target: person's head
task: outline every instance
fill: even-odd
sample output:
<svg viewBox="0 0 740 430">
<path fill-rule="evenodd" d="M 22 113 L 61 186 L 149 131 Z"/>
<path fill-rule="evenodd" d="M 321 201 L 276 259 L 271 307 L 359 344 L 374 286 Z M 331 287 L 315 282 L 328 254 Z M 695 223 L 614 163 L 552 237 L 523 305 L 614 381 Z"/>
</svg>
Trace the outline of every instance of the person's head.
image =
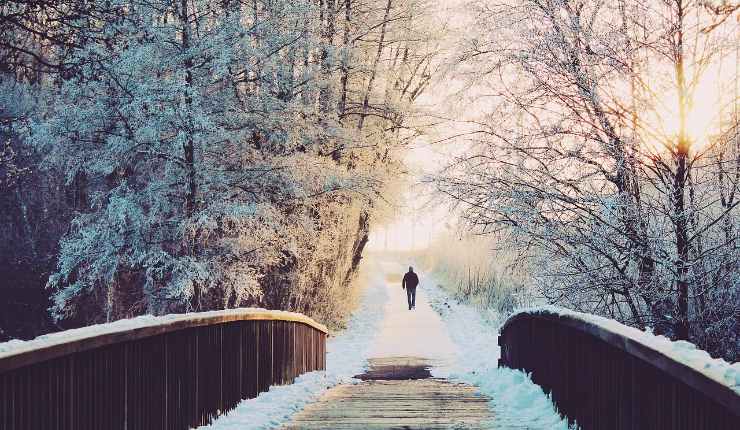
<svg viewBox="0 0 740 430">
<path fill-rule="evenodd" d="M 413 273 L 413 267 L 409 266 L 409 272 L 412 273 Z"/>
</svg>

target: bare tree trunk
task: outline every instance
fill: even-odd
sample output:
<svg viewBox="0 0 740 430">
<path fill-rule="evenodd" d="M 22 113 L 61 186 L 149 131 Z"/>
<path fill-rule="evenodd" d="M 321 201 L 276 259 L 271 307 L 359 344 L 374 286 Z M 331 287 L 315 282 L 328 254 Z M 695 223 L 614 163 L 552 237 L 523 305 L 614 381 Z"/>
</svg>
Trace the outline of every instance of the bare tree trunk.
<svg viewBox="0 0 740 430">
<path fill-rule="evenodd" d="M 325 115 L 331 110 L 331 104 L 332 94 L 330 81 L 332 76 L 331 65 L 328 56 L 329 52 L 329 48 L 332 44 L 335 33 L 336 5 L 336 0 L 320 0 L 326 4 L 325 25 L 322 19 L 322 29 L 324 46 L 322 47 L 321 58 L 322 63 L 321 65 L 323 81 L 321 85 L 319 97 L 319 108 L 321 113 Z"/>
<path fill-rule="evenodd" d="M 340 82 L 341 92 L 338 108 L 338 114 L 341 122 L 343 121 L 346 110 L 347 96 L 347 91 L 349 76 L 349 64 L 350 59 L 345 57 L 342 61 Z M 345 51 L 344 55 L 349 56 L 350 43 L 351 13 L 352 11 L 351 0 L 345 0 L 344 3 L 345 15 L 343 37 L 343 48 Z"/>
<path fill-rule="evenodd" d="M 683 25 L 684 7 L 683 0 L 676 0 L 678 17 L 675 52 L 675 67 L 679 108 L 679 135 L 675 155 L 676 169 L 673 181 L 673 212 L 675 232 L 675 244 L 677 257 L 676 264 L 676 282 L 677 304 L 676 335 L 678 339 L 688 340 L 690 329 L 688 310 L 689 290 L 689 284 L 687 279 L 688 271 L 689 245 L 688 240 L 688 223 L 685 204 L 685 189 L 687 173 L 687 160 L 689 148 L 689 143 L 687 133 L 687 113 L 688 97 L 685 76 L 683 45 Z"/>
<path fill-rule="evenodd" d="M 364 98 L 360 118 L 357 125 L 358 130 L 362 130 L 369 106 L 369 100 L 377 73 L 378 68 L 384 47 L 387 25 L 393 0 L 388 0 L 387 3 L 381 28 L 380 39 L 379 37 L 377 53 L 373 65 Z"/>
<path fill-rule="evenodd" d="M 187 187 L 185 197 L 185 213 L 187 217 L 191 217 L 195 209 L 196 203 L 197 185 L 195 171 L 195 152 L 192 126 L 192 120 L 188 120 L 187 138 L 183 145 L 184 159 L 187 181 L 186 179 Z M 182 48 L 183 52 L 187 52 L 191 46 L 191 32 L 188 14 L 188 9 L 187 0 L 181 0 L 180 9 L 180 19 L 183 27 L 182 32 Z M 191 56 L 186 54 L 185 65 L 185 83 L 188 90 L 192 89 L 193 81 L 192 70 L 193 64 Z M 188 93 L 185 97 L 185 107 L 187 111 L 186 115 L 190 118 L 190 110 L 192 106 L 192 98 Z"/>
<path fill-rule="evenodd" d="M 688 298 L 689 294 L 689 286 L 687 278 L 688 272 L 688 262 L 689 250 L 687 226 L 686 211 L 684 199 L 684 195 L 686 168 L 686 154 L 680 151 L 677 154 L 677 168 L 673 185 L 673 205 L 675 232 L 675 240 L 677 257 L 676 264 L 676 275 L 677 309 L 676 336 L 680 339 L 689 340 Z"/>
<path fill-rule="evenodd" d="M 191 217 L 196 209 L 197 187 L 195 165 L 195 145 L 193 135 L 192 106 L 192 98 L 189 93 L 192 89 L 193 85 L 193 77 L 192 72 L 193 64 L 192 57 L 187 52 L 191 47 L 191 31 L 188 13 L 188 7 L 187 0 L 181 0 L 180 5 L 180 18 L 182 26 L 182 50 L 186 55 L 184 64 L 185 68 L 185 83 L 188 91 L 184 98 L 186 112 L 185 113 L 187 119 L 186 129 L 187 137 L 183 143 L 184 161 L 186 180 L 185 203 L 185 213 L 186 217 Z M 192 304 L 195 311 L 201 310 L 201 293 L 200 286 L 195 281 Z M 194 251 L 193 246 L 189 246 L 186 252 L 192 254 Z"/>
</svg>

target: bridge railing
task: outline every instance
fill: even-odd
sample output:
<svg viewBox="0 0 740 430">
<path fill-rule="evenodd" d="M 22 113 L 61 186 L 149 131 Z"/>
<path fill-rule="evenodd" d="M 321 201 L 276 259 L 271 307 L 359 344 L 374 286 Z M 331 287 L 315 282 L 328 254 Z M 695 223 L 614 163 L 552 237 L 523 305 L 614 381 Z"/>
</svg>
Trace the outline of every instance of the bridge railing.
<svg viewBox="0 0 740 430">
<path fill-rule="evenodd" d="M 599 322 L 598 317 L 589 321 L 577 316 L 545 311 L 532 311 L 516 314 L 505 323 L 500 332 L 501 357 L 498 365 L 522 370 L 531 373 L 532 380 L 550 394 L 559 411 L 585 430 L 633 429 L 670 430 L 733 430 L 740 429 L 740 394 L 726 384 L 711 377 L 686 363 L 673 358 L 635 334 L 640 332 L 609 320 L 609 324 Z"/>
<path fill-rule="evenodd" d="M 31 341 L 0 349 L 0 430 L 156 430 L 160 429 L 183 430 L 210 423 L 212 419 L 232 409 L 243 399 L 253 398 L 273 385 L 287 384 L 304 372 L 325 369 L 325 344 L 327 331 L 325 327 L 300 314 L 256 309 L 231 310 L 156 317 L 146 317 L 53 334 Z"/>
</svg>

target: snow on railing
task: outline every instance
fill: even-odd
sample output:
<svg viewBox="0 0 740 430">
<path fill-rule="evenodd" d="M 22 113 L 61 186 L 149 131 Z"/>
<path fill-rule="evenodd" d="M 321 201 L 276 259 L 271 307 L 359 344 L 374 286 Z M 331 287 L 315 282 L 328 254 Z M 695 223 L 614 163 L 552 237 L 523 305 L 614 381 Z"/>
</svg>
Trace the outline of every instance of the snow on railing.
<svg viewBox="0 0 740 430">
<path fill-rule="evenodd" d="M 523 309 L 511 316 L 501 328 L 499 342 L 502 347 L 500 365 L 524 370 L 532 374 L 532 379 L 552 395 L 553 400 L 563 413 L 584 428 L 612 429 L 633 428 L 668 429 L 735 429 L 740 419 L 740 364 L 712 358 L 689 342 L 675 341 L 630 327 L 606 318 L 555 307 Z"/>
<path fill-rule="evenodd" d="M 37 429 L 187 429 L 210 422 L 213 418 L 233 408 L 243 399 L 254 397 L 275 384 L 286 384 L 302 373 L 325 368 L 325 346 L 327 331 L 324 326 L 301 314 L 250 308 L 160 316 L 145 316 L 45 335 L 32 340 L 0 343 L 0 430 Z"/>
<path fill-rule="evenodd" d="M 610 332 L 619 334 L 663 354 L 671 359 L 681 363 L 724 385 L 740 394 L 740 362 L 730 363 L 720 358 L 712 358 L 706 351 L 699 349 L 692 343 L 685 341 L 673 341 L 662 335 L 656 335 L 649 331 L 644 331 L 623 324 L 615 320 L 592 314 L 574 311 L 556 306 L 546 306 L 534 308 L 525 308 L 514 313 L 512 317 L 518 314 L 545 314 L 561 316 L 565 316 L 598 326 Z"/>
<path fill-rule="evenodd" d="M 302 314 L 259 308 L 236 308 L 232 309 L 178 314 L 169 314 L 161 316 L 146 315 L 99 324 L 42 335 L 27 341 L 16 339 L 0 343 L 0 372 L 10 368 L 12 363 L 21 362 L 28 364 L 41 356 L 34 356 L 38 351 L 57 348 L 63 349 L 66 344 L 77 343 L 76 349 L 78 352 L 88 347 L 100 347 L 108 338 L 110 343 L 115 343 L 117 335 L 125 335 L 130 338 L 138 333 L 144 337 L 185 328 L 241 320 L 277 320 L 301 322 L 328 335 L 328 331 L 325 326 Z M 49 359 L 47 355 L 42 359 Z"/>
</svg>

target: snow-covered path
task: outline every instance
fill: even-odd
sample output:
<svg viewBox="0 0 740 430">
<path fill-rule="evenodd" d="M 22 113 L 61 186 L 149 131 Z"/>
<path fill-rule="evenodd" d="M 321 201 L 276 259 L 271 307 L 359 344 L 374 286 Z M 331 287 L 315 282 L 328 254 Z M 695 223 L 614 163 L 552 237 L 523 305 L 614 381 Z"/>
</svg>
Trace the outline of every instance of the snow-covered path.
<svg viewBox="0 0 740 430">
<path fill-rule="evenodd" d="M 214 421 L 211 425 L 198 428 L 202 430 L 258 430 L 279 428 L 308 404 L 315 401 L 331 387 L 344 383 L 358 383 L 354 376 L 364 371 L 370 345 L 374 342 L 384 317 L 383 313 L 388 297 L 381 273 L 375 261 L 364 261 L 362 269 L 366 284 L 359 307 L 342 333 L 327 340 L 327 370 L 323 372 L 312 372 L 299 376 L 293 384 L 285 386 L 275 386 L 253 399 L 243 401 L 236 409 Z"/>
<path fill-rule="evenodd" d="M 406 305 L 406 295 L 400 285 L 402 276 L 409 266 L 386 259 L 363 262 L 368 280 L 359 308 L 350 321 L 347 329 L 327 342 L 327 371 L 313 372 L 299 377 L 293 385 L 272 388 L 256 398 L 242 402 L 235 410 L 202 429 L 223 430 L 271 429 L 283 426 L 308 405 L 316 402 L 333 387 L 342 384 L 356 384 L 361 382 L 353 377 L 364 372 L 369 358 L 409 356 L 427 359 L 433 364 L 432 374 L 436 377 L 474 386 L 484 395 L 491 399 L 489 406 L 495 417 L 494 429 L 566 430 L 568 426 L 558 415 L 548 397 L 522 372 L 496 368 L 500 351 L 497 342 L 497 329 L 481 318 L 480 313 L 471 307 L 455 303 L 438 286 L 438 282 L 430 275 L 419 273 L 420 285 L 417 290 L 416 309 L 409 312 Z"/>
<path fill-rule="evenodd" d="M 450 380 L 469 384 L 478 387 L 481 393 L 491 398 L 491 405 L 495 418 L 493 429 L 564 430 L 569 430 L 568 422 L 561 418 L 549 397 L 524 372 L 505 368 L 497 368 L 501 350 L 498 344 L 498 327 L 483 318 L 480 312 L 471 306 L 458 303 L 442 290 L 431 276 L 426 290 L 431 305 L 440 316 L 458 351 L 456 358 L 444 372 Z"/>
<path fill-rule="evenodd" d="M 401 278 L 407 267 L 397 263 L 383 262 L 379 265 L 383 271 L 384 286 L 389 299 L 385 304 L 384 316 L 379 333 L 369 351 L 369 358 L 376 358 L 406 356 L 421 357 L 431 361 L 440 366 L 452 363 L 457 356 L 458 351 L 438 313 L 434 311 L 430 305 L 426 285 L 434 286 L 422 277 L 417 292 L 415 309 L 408 311 L 406 293 L 401 287 Z"/>
</svg>

